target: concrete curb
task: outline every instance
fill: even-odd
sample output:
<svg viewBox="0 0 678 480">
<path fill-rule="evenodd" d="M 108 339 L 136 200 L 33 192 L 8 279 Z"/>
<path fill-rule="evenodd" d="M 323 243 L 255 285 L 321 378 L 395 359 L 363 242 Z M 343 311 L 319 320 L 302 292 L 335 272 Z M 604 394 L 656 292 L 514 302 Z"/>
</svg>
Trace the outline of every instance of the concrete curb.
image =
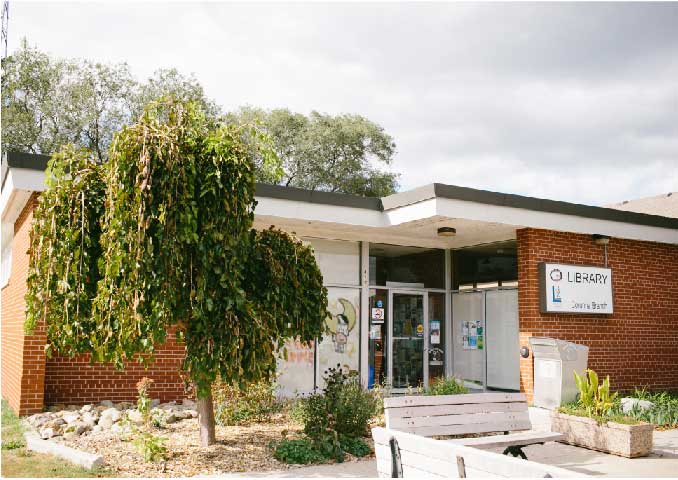
<svg viewBox="0 0 678 480">
<path fill-rule="evenodd" d="M 40 453 L 51 454 L 83 467 L 90 470 L 103 465 L 104 459 L 102 455 L 86 453 L 50 440 L 43 440 L 33 431 L 29 431 L 24 434 L 26 441 L 27 449 Z"/>
</svg>

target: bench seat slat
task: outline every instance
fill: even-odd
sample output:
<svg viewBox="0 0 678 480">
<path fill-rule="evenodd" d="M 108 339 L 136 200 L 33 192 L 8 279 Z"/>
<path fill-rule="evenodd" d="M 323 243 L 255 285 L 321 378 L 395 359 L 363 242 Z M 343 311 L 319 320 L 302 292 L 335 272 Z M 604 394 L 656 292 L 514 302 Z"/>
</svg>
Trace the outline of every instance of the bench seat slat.
<svg viewBox="0 0 678 480">
<path fill-rule="evenodd" d="M 513 421 L 509 420 L 507 421 L 496 421 L 484 423 L 457 425 L 430 426 L 406 428 L 407 429 L 400 428 L 399 431 L 404 431 L 426 437 L 442 435 L 457 435 L 477 433 L 502 432 L 508 431 L 531 430 L 531 423 L 527 420 L 519 420 Z"/>
<path fill-rule="evenodd" d="M 449 426 L 466 425 L 509 421 L 514 422 L 529 422 L 529 415 L 526 410 L 521 412 L 470 413 L 472 414 L 427 416 L 404 418 L 393 418 L 389 417 L 386 424 L 388 428 L 404 431 L 408 431 L 418 427 L 429 427 L 436 426 L 440 427 Z"/>
<path fill-rule="evenodd" d="M 564 438 L 562 434 L 554 432 L 523 432 L 507 435 L 500 435 L 470 438 L 466 438 L 442 440 L 451 444 L 470 446 L 477 448 L 484 449 L 541 443 L 558 441 Z"/>
<path fill-rule="evenodd" d="M 513 412 L 528 411 L 528 406 L 526 402 L 499 403 L 495 402 L 487 403 L 465 404 L 458 404 L 430 406 L 421 406 L 398 408 L 387 408 L 385 411 L 387 417 L 401 418 L 459 414 L 476 413 Z"/>
<path fill-rule="evenodd" d="M 510 402 L 526 402 L 525 394 L 519 393 L 491 392 L 491 393 L 468 394 L 452 395 L 431 395 L 390 397 L 384 399 L 384 407 L 388 409 L 417 406 L 428 406 L 443 405 L 489 403 Z"/>
</svg>

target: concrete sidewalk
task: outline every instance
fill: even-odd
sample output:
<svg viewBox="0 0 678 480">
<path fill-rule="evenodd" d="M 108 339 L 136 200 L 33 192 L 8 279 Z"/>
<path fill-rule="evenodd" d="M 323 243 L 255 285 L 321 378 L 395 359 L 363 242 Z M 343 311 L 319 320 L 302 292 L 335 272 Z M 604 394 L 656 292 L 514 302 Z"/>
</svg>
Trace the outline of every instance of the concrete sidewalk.
<svg viewBox="0 0 678 480">
<path fill-rule="evenodd" d="M 588 475 L 618 477 L 678 477 L 678 429 L 654 432 L 654 446 L 652 455 L 643 458 L 629 459 L 569 445 L 557 443 L 530 446 L 524 449 L 529 459 L 537 462 L 561 467 Z M 233 477 L 327 478 L 331 477 L 346 478 L 371 478 L 377 476 L 376 462 L 372 459 L 356 462 L 338 464 L 309 466 L 274 472 L 255 472 L 227 475 Z"/>
</svg>

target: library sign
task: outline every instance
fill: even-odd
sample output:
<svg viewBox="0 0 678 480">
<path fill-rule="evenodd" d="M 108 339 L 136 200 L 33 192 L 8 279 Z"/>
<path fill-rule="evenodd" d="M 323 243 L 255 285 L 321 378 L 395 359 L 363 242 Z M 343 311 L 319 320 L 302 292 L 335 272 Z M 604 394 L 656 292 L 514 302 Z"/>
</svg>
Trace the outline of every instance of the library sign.
<svg viewBox="0 0 678 480">
<path fill-rule="evenodd" d="M 540 307 L 542 312 L 547 313 L 559 312 L 566 313 L 609 314 L 613 313 L 612 275 L 611 269 L 595 267 L 549 263 L 539 263 Z"/>
</svg>

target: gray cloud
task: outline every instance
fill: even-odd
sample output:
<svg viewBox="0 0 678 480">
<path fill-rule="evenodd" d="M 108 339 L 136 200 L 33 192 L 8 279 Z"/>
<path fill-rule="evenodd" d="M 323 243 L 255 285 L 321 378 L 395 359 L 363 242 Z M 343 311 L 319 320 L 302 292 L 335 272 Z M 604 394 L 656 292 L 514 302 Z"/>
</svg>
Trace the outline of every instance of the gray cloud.
<svg viewBox="0 0 678 480">
<path fill-rule="evenodd" d="M 402 173 L 403 189 L 434 181 L 588 203 L 606 203 L 678 189 L 678 4 L 629 3 L 407 4 L 222 4 L 216 3 L 12 4 L 11 43 L 16 45 L 20 36 L 57 55 L 86 57 L 104 61 L 127 61 L 141 77 L 162 66 L 175 66 L 185 72 L 194 72 L 211 96 L 228 109 L 247 103 L 272 108 L 281 106 L 304 112 L 314 109 L 331 113 L 355 112 L 381 123 L 395 138 L 399 149 L 394 168 Z"/>
</svg>

